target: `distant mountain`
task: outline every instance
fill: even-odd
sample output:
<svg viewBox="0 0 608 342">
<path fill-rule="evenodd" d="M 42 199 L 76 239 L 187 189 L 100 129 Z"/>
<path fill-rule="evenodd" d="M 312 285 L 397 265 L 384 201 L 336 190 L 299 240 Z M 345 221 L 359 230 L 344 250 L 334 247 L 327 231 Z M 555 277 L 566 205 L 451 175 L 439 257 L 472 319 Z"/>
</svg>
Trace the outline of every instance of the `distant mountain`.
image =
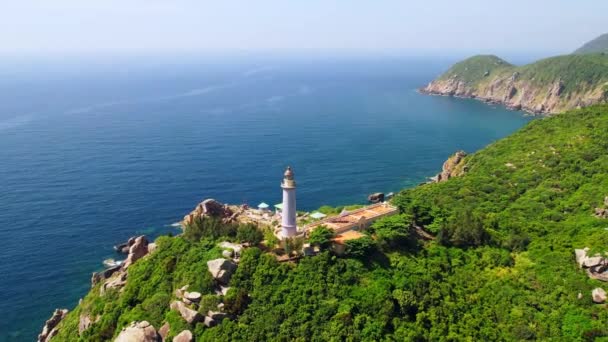
<svg viewBox="0 0 608 342">
<path fill-rule="evenodd" d="M 420 90 L 424 93 L 480 99 L 487 102 L 503 104 L 512 109 L 519 109 L 538 114 L 552 114 L 608 101 L 608 55 L 600 54 L 574 54 L 548 58 L 523 66 L 515 66 L 493 55 L 478 55 L 455 64 L 449 70 Z"/>
<path fill-rule="evenodd" d="M 608 53 L 608 33 L 606 33 L 586 43 L 578 49 L 574 51 L 574 54 L 579 54 L 602 53 Z"/>
</svg>

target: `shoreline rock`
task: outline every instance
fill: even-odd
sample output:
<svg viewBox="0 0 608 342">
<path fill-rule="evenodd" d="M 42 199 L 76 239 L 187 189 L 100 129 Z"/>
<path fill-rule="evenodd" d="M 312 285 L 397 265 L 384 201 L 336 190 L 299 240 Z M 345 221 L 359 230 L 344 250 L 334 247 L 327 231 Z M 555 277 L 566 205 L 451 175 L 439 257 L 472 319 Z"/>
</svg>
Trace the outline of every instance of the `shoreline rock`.
<svg viewBox="0 0 608 342">
<path fill-rule="evenodd" d="M 126 270 L 129 266 L 147 254 L 148 254 L 148 246 L 149 242 L 144 235 L 142 235 L 135 238 L 133 244 L 130 246 L 128 255 L 126 259 L 122 265 L 122 270 Z"/>
<path fill-rule="evenodd" d="M 467 172 L 467 166 L 462 163 L 464 158 L 467 156 L 466 152 L 460 150 L 448 158 L 444 163 L 442 167 L 442 171 L 435 176 L 431 178 L 431 182 L 438 182 L 436 183 L 444 182 L 451 178 L 461 176 Z"/>
<path fill-rule="evenodd" d="M 40 334 L 38 336 L 37 342 L 48 342 L 59 332 L 57 328 L 58 324 L 65 318 L 68 313 L 68 309 L 56 309 L 51 316 L 45 323 Z"/>
<path fill-rule="evenodd" d="M 103 271 L 99 272 L 93 272 L 91 279 L 91 287 L 93 287 L 100 282 L 104 280 L 106 280 L 112 277 L 115 273 L 120 271 L 122 268 L 121 264 L 107 269 Z"/>
<path fill-rule="evenodd" d="M 499 74 L 481 84 L 471 85 L 458 78 L 458 74 L 446 79 L 439 78 L 432 81 L 426 86 L 418 89 L 419 93 L 428 95 L 447 96 L 460 98 L 473 99 L 487 103 L 500 105 L 510 110 L 521 110 L 533 115 L 550 116 L 564 111 L 583 107 L 604 102 L 602 95 L 590 90 L 571 96 L 563 96 L 564 82 L 559 76 L 552 82 L 544 86 L 539 86 L 528 80 L 522 79 L 516 70 L 511 75 Z"/>
<path fill-rule="evenodd" d="M 186 227 L 194 222 L 198 219 L 205 217 L 212 217 L 221 219 L 225 223 L 234 222 L 240 214 L 239 209 L 235 210 L 228 205 L 215 200 L 216 199 L 206 199 L 197 205 L 194 210 L 184 217 L 181 223 L 181 227 Z"/>
<path fill-rule="evenodd" d="M 385 198 L 385 194 L 380 192 L 376 193 L 374 193 L 369 195 L 368 198 L 368 202 L 373 203 L 377 203 L 384 202 Z"/>
</svg>

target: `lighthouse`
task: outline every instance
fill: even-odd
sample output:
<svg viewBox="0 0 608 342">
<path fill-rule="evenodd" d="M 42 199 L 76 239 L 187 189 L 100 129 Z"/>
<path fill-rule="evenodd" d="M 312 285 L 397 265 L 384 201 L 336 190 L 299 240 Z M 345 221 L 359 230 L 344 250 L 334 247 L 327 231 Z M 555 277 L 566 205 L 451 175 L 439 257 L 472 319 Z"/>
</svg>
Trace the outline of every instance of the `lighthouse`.
<svg viewBox="0 0 608 342">
<path fill-rule="evenodd" d="M 296 183 L 294 179 L 294 174 L 291 167 L 287 166 L 281 186 L 283 190 L 282 211 L 282 223 L 281 238 L 287 238 L 295 236 L 297 232 L 296 223 Z"/>
</svg>

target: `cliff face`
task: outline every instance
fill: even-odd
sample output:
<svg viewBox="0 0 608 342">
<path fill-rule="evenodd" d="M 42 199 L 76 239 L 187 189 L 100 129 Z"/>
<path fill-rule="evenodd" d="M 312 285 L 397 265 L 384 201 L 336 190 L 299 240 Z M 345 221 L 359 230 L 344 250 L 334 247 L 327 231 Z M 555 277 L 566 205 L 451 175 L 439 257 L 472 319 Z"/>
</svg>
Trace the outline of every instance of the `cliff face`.
<svg viewBox="0 0 608 342">
<path fill-rule="evenodd" d="M 530 81 L 517 79 L 519 73 L 515 72 L 509 76 L 505 77 L 498 76 L 492 79 L 487 85 L 475 86 L 468 85 L 456 77 L 445 80 L 434 80 L 420 91 L 428 94 L 453 96 L 478 99 L 486 102 L 502 104 L 511 109 L 524 111 L 536 114 L 553 114 L 567 110 L 585 107 L 605 101 L 604 95 L 600 88 L 562 96 L 563 82 L 558 77 L 554 82 L 544 86 L 534 86 Z"/>
<path fill-rule="evenodd" d="M 522 110 L 536 114 L 553 114 L 572 109 L 584 107 L 604 102 L 608 99 L 608 57 L 597 56 L 589 57 L 581 57 L 577 60 L 564 56 L 549 60 L 545 60 L 531 65 L 520 67 L 506 65 L 494 70 L 474 70 L 472 66 L 467 65 L 468 61 L 461 62 L 458 68 L 454 67 L 439 78 L 431 82 L 420 91 L 427 94 L 453 96 L 478 99 L 486 102 L 502 104 L 513 110 Z M 586 73 L 576 74 L 568 68 L 580 68 L 585 67 Z M 596 63 L 596 59 L 602 63 Z"/>
<path fill-rule="evenodd" d="M 451 178 L 460 176 L 466 173 L 467 169 L 464 159 L 467 154 L 463 151 L 458 151 L 453 155 L 448 158 L 444 163 L 442 168 L 442 172 L 438 174 L 435 178 L 437 182 L 442 182 L 446 181 Z"/>
</svg>

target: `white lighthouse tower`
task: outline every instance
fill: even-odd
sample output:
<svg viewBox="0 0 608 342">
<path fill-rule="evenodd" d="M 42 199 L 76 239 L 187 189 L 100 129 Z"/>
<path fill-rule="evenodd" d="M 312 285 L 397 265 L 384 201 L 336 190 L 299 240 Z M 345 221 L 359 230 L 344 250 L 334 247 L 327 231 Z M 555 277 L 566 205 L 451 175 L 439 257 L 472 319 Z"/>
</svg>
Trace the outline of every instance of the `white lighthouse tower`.
<svg viewBox="0 0 608 342">
<path fill-rule="evenodd" d="M 294 174 L 290 166 L 288 166 L 284 174 L 284 178 L 281 184 L 283 190 L 282 211 L 282 223 L 281 238 L 287 238 L 295 236 L 297 232 L 296 221 L 296 183 L 294 179 Z"/>
</svg>

